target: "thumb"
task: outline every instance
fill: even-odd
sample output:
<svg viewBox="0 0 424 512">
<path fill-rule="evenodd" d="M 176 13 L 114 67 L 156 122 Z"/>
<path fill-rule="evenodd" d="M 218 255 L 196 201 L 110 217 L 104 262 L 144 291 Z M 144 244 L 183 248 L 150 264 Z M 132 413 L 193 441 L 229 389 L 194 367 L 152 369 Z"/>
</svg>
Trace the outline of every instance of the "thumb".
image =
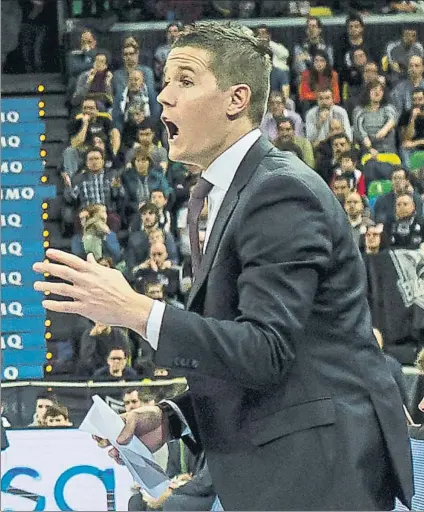
<svg viewBox="0 0 424 512">
<path fill-rule="evenodd" d="M 91 253 L 90 252 L 87 256 L 87 262 L 92 264 L 96 264 L 97 262 L 93 254 Z"/>
<path fill-rule="evenodd" d="M 117 438 L 117 443 L 123 445 L 127 445 L 131 440 L 134 435 L 136 427 L 136 419 L 133 415 L 131 418 L 131 416 L 126 419 L 126 421 L 125 425 L 121 432 Z"/>
</svg>

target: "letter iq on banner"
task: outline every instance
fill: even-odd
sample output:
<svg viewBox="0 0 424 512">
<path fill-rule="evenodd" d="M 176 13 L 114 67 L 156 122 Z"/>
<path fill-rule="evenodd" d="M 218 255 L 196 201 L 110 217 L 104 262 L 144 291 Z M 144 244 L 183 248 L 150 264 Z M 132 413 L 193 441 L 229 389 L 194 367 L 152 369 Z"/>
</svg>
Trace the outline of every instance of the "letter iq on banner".
<svg viewBox="0 0 424 512">
<path fill-rule="evenodd" d="M 99 449 L 88 434 L 75 429 L 30 429 L 26 430 L 5 430 L 9 447 L 1 452 L 1 498 L 2 510 L 17 511 L 91 511 L 128 510 L 128 502 L 131 494 L 132 479 L 127 469 L 114 463 L 105 450 Z"/>
<path fill-rule="evenodd" d="M 2 98 L 1 112 L 2 133 L 0 138 L 2 152 L 1 175 L 1 193 L 2 209 L 1 218 L 2 238 L 1 247 L 2 269 L 1 275 L 2 295 L 1 309 L 2 323 L 2 363 L 1 380 L 38 379 L 43 378 L 46 359 L 45 322 L 45 310 L 41 307 L 42 294 L 33 291 L 33 284 L 39 277 L 32 270 L 32 263 L 45 259 L 45 244 L 48 235 L 43 234 L 43 224 L 42 215 L 48 200 L 55 197 L 56 193 L 55 187 L 45 185 L 41 179 L 44 173 L 44 162 L 41 156 L 41 145 L 45 138 L 45 125 L 39 110 L 45 106 L 38 97 Z"/>
</svg>

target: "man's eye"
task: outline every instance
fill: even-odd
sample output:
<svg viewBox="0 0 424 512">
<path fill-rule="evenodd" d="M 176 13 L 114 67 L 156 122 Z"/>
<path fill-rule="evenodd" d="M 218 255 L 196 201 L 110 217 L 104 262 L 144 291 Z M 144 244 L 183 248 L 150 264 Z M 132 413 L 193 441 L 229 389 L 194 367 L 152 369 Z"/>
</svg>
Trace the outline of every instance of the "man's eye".
<svg viewBox="0 0 424 512">
<path fill-rule="evenodd" d="M 183 79 L 185 78 L 181 79 L 181 84 L 182 82 L 183 86 L 187 87 L 193 85 L 193 83 L 191 80 L 187 79 Z"/>
</svg>

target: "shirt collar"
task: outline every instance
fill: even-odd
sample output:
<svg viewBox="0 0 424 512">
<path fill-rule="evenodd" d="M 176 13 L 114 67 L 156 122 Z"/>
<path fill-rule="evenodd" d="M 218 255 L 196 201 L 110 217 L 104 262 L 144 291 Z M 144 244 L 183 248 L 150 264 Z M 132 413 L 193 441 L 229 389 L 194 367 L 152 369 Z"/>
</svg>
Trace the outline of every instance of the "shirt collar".
<svg viewBox="0 0 424 512">
<path fill-rule="evenodd" d="M 261 135 L 260 129 L 254 129 L 240 139 L 215 159 L 209 167 L 204 172 L 202 176 L 215 186 L 225 191 L 228 190 L 237 170 L 246 154 Z"/>
</svg>

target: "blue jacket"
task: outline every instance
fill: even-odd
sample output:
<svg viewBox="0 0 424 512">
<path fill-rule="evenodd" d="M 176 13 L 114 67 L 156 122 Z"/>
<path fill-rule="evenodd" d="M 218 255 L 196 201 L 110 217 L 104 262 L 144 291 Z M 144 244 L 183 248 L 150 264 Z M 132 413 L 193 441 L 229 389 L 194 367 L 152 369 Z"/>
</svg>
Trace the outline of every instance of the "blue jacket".
<svg viewBox="0 0 424 512">
<path fill-rule="evenodd" d="M 125 192 L 127 205 L 130 214 L 138 212 L 139 208 L 139 199 L 137 196 L 137 186 L 140 176 L 135 168 L 126 169 L 122 174 L 121 179 Z M 150 165 L 148 172 L 148 182 L 149 194 L 153 190 L 158 189 L 162 190 L 165 196 L 169 200 L 173 200 L 174 191 L 170 186 L 165 176 L 162 171 L 151 166 Z"/>
</svg>

